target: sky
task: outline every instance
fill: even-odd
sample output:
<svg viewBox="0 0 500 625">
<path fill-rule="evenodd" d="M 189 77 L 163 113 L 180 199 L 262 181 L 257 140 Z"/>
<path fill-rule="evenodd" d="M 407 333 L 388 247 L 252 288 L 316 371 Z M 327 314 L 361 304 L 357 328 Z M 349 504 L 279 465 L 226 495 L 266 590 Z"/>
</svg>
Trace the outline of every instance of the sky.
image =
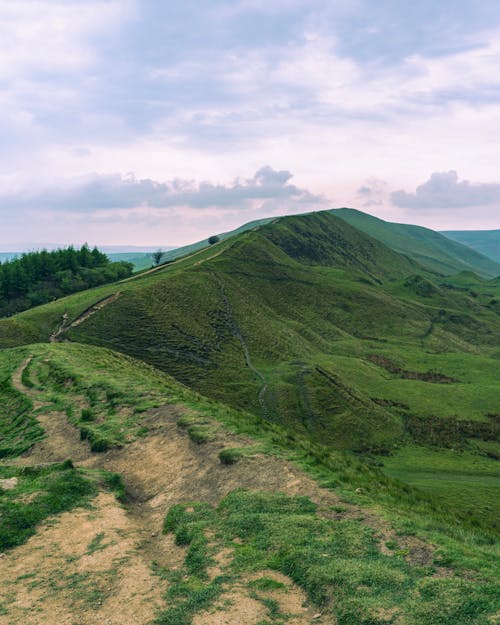
<svg viewBox="0 0 500 625">
<path fill-rule="evenodd" d="M 389 220 L 418 224 L 438 230 L 500 229 L 500 5 L 493 0 L 161 0 L 0 0 L 0 252 L 53 244 L 142 245 L 183 245 L 261 217 L 349 206 Z"/>
</svg>

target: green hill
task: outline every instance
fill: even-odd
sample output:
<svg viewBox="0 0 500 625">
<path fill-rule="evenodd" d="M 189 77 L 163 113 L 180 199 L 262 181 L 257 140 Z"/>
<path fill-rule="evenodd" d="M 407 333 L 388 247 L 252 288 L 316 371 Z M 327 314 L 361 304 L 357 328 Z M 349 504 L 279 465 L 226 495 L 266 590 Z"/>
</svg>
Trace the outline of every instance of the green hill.
<svg viewBox="0 0 500 625">
<path fill-rule="evenodd" d="M 166 251 L 162 259 L 162 263 L 170 262 L 189 255 L 207 248 L 210 246 L 208 239 L 204 239 L 195 243 L 187 245 Z M 256 220 L 247 223 L 233 230 L 221 233 L 215 235 L 222 241 L 237 235 L 256 228 L 273 220 L 273 218 L 264 218 L 266 219 Z"/>
<path fill-rule="evenodd" d="M 388 222 L 354 209 L 343 208 L 333 210 L 334 214 L 360 230 L 381 241 L 393 249 L 415 260 L 430 271 L 447 275 L 467 270 L 476 272 L 483 276 L 490 277 L 500 275 L 500 264 L 476 250 L 468 247 L 465 240 L 458 242 L 454 241 L 440 233 L 418 226 Z"/>
<path fill-rule="evenodd" d="M 492 230 L 488 231 L 443 231 L 442 234 L 451 239 L 469 247 L 481 254 L 488 257 L 494 261 L 500 264 L 500 230 Z"/>
<path fill-rule="evenodd" d="M 15 577 L 15 587 L 42 588 L 52 602 L 58 594 L 73 608 L 108 618 L 108 604 L 119 589 L 129 603 L 144 595 L 151 610 L 138 623 L 189 625 L 222 609 L 226 619 L 237 618 L 231 606 L 245 604 L 255 610 L 255 623 L 285 623 L 293 605 L 308 605 L 299 623 L 442 625 L 490 625 L 498 611 L 495 561 L 492 557 L 498 520 L 500 281 L 486 279 L 468 269 L 454 275 L 440 275 L 347 223 L 328 210 L 319 213 L 281 218 L 251 228 L 149 272 L 63 298 L 0 321 L 0 479 L 17 480 L 14 491 L 0 491 L 0 550 L 13 549 L 2 561 L 0 576 L 0 613 L 15 623 L 12 578 L 31 536 L 35 540 L 25 574 Z M 37 604 L 41 623 L 51 619 L 42 600 Z M 109 503 L 110 489 L 125 507 Z M 48 548 L 51 558 L 37 559 Z"/>
<path fill-rule="evenodd" d="M 420 421 L 435 417 L 464 420 L 479 438 L 488 414 L 496 411 L 495 353 L 500 335 L 500 317 L 491 303 L 491 293 L 473 294 L 467 287 L 435 282 L 417 265 L 328 212 L 286 218 L 221 242 L 191 257 L 147 275 L 41 307 L 0 323 L 0 338 L 5 346 L 48 338 L 66 313 L 68 321 L 61 338 L 109 347 L 148 362 L 205 395 L 241 409 L 248 410 L 341 449 L 388 449 L 401 441 L 409 423 L 418 430 Z M 85 309 L 114 293 L 118 294 L 106 305 L 78 321 Z"/>
</svg>

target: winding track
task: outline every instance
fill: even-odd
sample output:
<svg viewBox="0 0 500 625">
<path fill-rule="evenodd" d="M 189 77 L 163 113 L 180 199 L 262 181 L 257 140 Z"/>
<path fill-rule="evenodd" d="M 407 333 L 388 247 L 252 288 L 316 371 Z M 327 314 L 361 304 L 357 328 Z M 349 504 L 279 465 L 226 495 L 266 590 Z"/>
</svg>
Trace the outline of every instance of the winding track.
<svg viewBox="0 0 500 625">
<path fill-rule="evenodd" d="M 247 344 L 235 319 L 232 308 L 226 293 L 224 283 L 222 279 L 217 273 L 213 272 L 214 275 L 219 284 L 222 296 L 230 322 L 232 334 L 241 344 L 246 364 L 249 369 L 258 377 L 261 382 L 261 387 L 258 396 L 258 400 L 262 410 L 263 416 L 266 420 L 270 420 L 269 411 L 265 400 L 265 396 L 268 386 L 264 376 L 253 364 L 252 362 Z"/>
</svg>

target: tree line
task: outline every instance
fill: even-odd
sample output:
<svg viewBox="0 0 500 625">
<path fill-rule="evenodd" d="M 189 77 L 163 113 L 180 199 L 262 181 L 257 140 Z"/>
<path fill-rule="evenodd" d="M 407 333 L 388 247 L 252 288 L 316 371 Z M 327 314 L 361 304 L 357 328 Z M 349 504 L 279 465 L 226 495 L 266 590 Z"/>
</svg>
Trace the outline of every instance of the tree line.
<svg viewBox="0 0 500 625">
<path fill-rule="evenodd" d="M 66 295 L 130 276 L 133 270 L 132 262 L 110 262 L 107 256 L 95 247 L 91 250 L 86 243 L 79 250 L 72 247 L 50 251 L 45 250 L 26 253 L 17 258 L 0 263 L 0 316 L 7 316 Z"/>
</svg>

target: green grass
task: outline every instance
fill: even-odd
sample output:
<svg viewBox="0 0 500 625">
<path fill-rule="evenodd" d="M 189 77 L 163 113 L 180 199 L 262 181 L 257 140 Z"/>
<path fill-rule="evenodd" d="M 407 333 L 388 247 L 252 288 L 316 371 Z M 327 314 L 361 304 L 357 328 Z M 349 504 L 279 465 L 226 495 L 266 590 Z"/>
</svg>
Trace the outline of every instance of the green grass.
<svg viewBox="0 0 500 625">
<path fill-rule="evenodd" d="M 14 457 L 23 453 L 44 436 L 43 431 L 33 414 L 33 406 L 28 397 L 15 389 L 12 384 L 11 377 L 15 370 L 19 367 L 26 356 L 26 351 L 20 350 L 0 352 L 0 458 Z"/>
<path fill-rule="evenodd" d="M 174 623 L 173 618 L 182 616 L 181 623 L 190 624 L 195 612 L 207 608 L 220 594 L 222 587 L 229 586 L 246 574 L 262 571 L 264 575 L 253 583 L 254 595 L 265 603 L 272 622 L 281 622 L 282 616 L 275 601 L 258 595 L 256 591 L 272 590 L 283 585 L 265 577 L 265 570 L 274 569 L 288 576 L 305 590 L 310 600 L 341 625 L 381 625 L 388 622 L 387 613 L 407 625 L 464 624 L 486 625 L 498 606 L 498 598 L 493 579 L 487 576 L 468 580 L 454 577 L 436 578 L 434 566 L 409 565 L 401 555 L 388 556 L 380 553 L 373 529 L 356 521 L 330 521 L 317 515 L 315 505 L 306 498 L 244 491 L 235 491 L 226 497 L 216 509 L 202 504 L 176 506 L 169 511 L 165 521 L 165 532 L 174 532 L 178 544 L 189 545 L 181 585 L 174 585 L 169 594 L 179 601 L 158 619 L 157 624 Z M 233 550 L 233 558 L 224 573 L 226 578 L 215 581 L 217 592 L 208 593 L 210 600 L 199 602 L 197 598 L 198 584 L 204 577 L 210 554 L 227 547 Z M 194 548 L 199 550 L 201 544 L 205 551 L 193 569 L 190 565 Z M 208 552 L 205 536 L 207 532 L 216 537 Z"/>
<path fill-rule="evenodd" d="M 219 243 L 150 274 L 61 300 L 5 321 L 8 326 L 22 321 L 48 337 L 66 312 L 69 321 L 104 296 L 120 291 L 120 297 L 64 336 L 74 341 L 95 344 L 128 354 L 166 372 L 194 390 L 233 407 L 252 412 L 334 448 L 363 451 L 390 450 L 404 439 L 407 418 L 450 418 L 468 421 L 486 421 L 497 405 L 500 316 L 489 303 L 500 287 L 487 283 L 489 291 L 473 295 L 468 287 L 445 288 L 442 283 L 453 279 L 432 274 L 328 212 L 284 218 Z M 391 359 L 406 371 L 421 373 L 432 371 L 459 380 L 453 384 L 438 384 L 394 375 L 370 361 L 373 354 Z M 111 445 L 119 443 L 110 431 L 105 437 Z M 432 285 L 422 291 L 414 285 Z"/>
<path fill-rule="evenodd" d="M 159 405 L 177 400 L 177 392 L 182 397 L 182 391 L 174 381 L 148 367 L 138 372 L 137 363 L 130 359 L 106 350 L 96 350 L 91 347 L 67 344 L 30 345 L 29 353 L 34 356 L 29 368 L 30 382 L 41 400 L 56 405 L 58 409 L 66 412 L 70 421 L 80 430 L 82 440 L 88 440 L 93 451 L 101 451 L 130 442 L 140 436 L 144 411 Z M 0 351 L 0 361 L 10 355 L 18 352 Z M 88 407 L 81 408 L 81 401 L 87 403 Z"/>
<path fill-rule="evenodd" d="M 478 524 L 488 530 L 490 517 L 477 510 L 473 516 L 451 498 L 444 508 L 437 492 L 405 488 L 404 484 L 395 482 L 383 477 L 376 462 L 371 466 L 358 461 L 349 454 L 326 447 L 327 439 L 320 444 L 312 443 L 307 431 L 292 433 L 278 424 L 269 423 L 254 415 L 229 408 L 193 393 L 168 376 L 138 363 L 132 359 L 104 349 L 74 344 L 31 345 L 29 352 L 34 354 L 30 371 L 35 389 L 44 384 L 39 396 L 67 411 L 70 419 L 90 441 L 95 451 L 104 451 L 109 447 L 125 445 L 148 433 L 144 423 L 144 410 L 167 403 L 179 403 L 188 408 L 188 413 L 178 421 L 198 443 L 212 439 L 218 421 L 237 431 L 254 437 L 257 447 L 223 451 L 220 462 L 232 462 L 245 455 L 260 452 L 278 454 L 297 462 L 323 482 L 352 492 L 358 487 L 383 504 L 415 508 L 428 515 L 440 514 L 454 523 L 464 523 L 470 527 Z M 463 456 L 463 465 L 448 474 L 448 480 L 452 483 L 456 474 L 456 488 L 461 488 L 463 471 L 485 452 L 471 444 L 470 453 Z M 21 450 L 27 448 L 35 441 L 28 437 L 24 428 L 16 428 L 17 417 L 5 424 L 22 442 Z M 19 363 L 28 352 L 24 349 L 1 351 L 0 360 Z M 88 421 L 88 409 L 78 407 L 83 397 L 89 402 L 94 420 Z M 25 417 L 36 421 L 30 412 Z M 402 482 L 411 478 L 401 475 Z M 404 456 L 404 446 L 398 453 Z"/>
<path fill-rule="evenodd" d="M 452 274 L 464 270 L 472 270 L 485 275 L 493 276 L 500 275 L 500 265 L 491 258 L 484 256 L 483 248 L 478 246 L 474 249 L 468 246 L 468 240 L 473 240 L 473 236 L 468 238 L 450 237 L 423 227 L 387 222 L 357 210 L 344 208 L 332 211 L 332 213 L 357 228 L 376 238 L 397 251 L 411 257 L 431 270 L 446 274 Z"/>
<path fill-rule="evenodd" d="M 495 528 L 500 516 L 500 468 L 497 461 L 476 453 L 414 447 L 404 447 L 383 460 L 384 472 L 391 477 L 396 478 L 436 497 L 446 507 L 461 509 L 472 517 L 480 517 Z"/>
<path fill-rule="evenodd" d="M 0 551 L 20 545 L 35 533 L 37 525 L 46 519 L 57 514 L 88 503 L 97 492 L 97 487 L 95 481 L 87 477 L 81 472 L 73 468 L 70 462 L 37 468 L 16 468 L 5 466 L 0 466 L 0 476 L 3 478 L 18 477 L 18 487 L 13 490 L 5 491 L 0 490 Z"/>
<path fill-rule="evenodd" d="M 220 424 L 254 438 L 260 451 L 291 460 L 348 502 L 371 506 L 400 528 L 438 546 L 443 561 L 490 576 L 490 565 L 486 552 L 493 540 L 492 476 L 483 467 L 493 467 L 499 452 L 497 443 L 500 343 L 500 282 L 471 275 L 443 276 L 427 270 L 325 213 L 306 217 L 289 217 L 223 242 L 151 274 L 84 293 L 0 321 L 0 346 L 47 340 L 67 312 L 69 322 L 106 295 L 120 291 L 120 297 L 65 335 L 70 343 L 37 345 L 0 351 L 1 394 L 7 416 L 0 424 L 9 455 L 20 454 L 43 435 L 28 399 L 13 389 L 8 377 L 28 353 L 35 357 L 23 380 L 43 399 L 60 410 L 101 450 L 124 445 L 148 433 L 144 412 L 164 403 L 181 403 L 189 412 L 179 423 L 201 442 L 208 440 Z M 184 586 L 182 577 L 173 582 L 184 610 L 164 617 L 190 619 L 195 605 L 208 605 L 220 591 L 220 583 L 205 593 L 202 573 L 197 581 Z M 441 581 L 426 578 L 422 589 L 413 579 L 404 597 L 422 623 L 430 622 Z M 200 540 L 192 550 L 191 567 L 199 566 L 207 554 Z M 421 377 L 431 372 L 456 381 L 445 384 Z M 373 360 L 374 354 L 398 365 L 392 371 Z M 416 604 L 417 590 L 427 597 L 427 613 Z M 239 451 L 223 450 L 221 461 L 238 459 Z M 451 594 L 463 595 L 462 581 L 452 580 L 456 584 Z M 437 623 L 452 623 L 452 608 Z M 415 443 L 434 447 L 416 452 Z M 461 619 L 469 608 L 462 606 Z"/>
<path fill-rule="evenodd" d="M 269 423 L 250 413 L 236 410 L 193 393 L 168 376 L 106 349 L 74 344 L 52 344 L 1 352 L 0 361 L 11 371 L 29 352 L 34 354 L 30 374 L 35 389 L 43 383 L 46 393 L 64 404 L 76 405 L 76 398 L 84 396 L 95 401 L 92 409 L 97 419 L 82 424 L 113 432 L 112 439 L 124 445 L 140 433 L 144 398 L 154 406 L 163 403 L 183 404 L 188 413 L 179 420 L 184 428 L 199 428 L 212 431 L 222 426 L 255 439 L 254 451 L 273 454 L 294 462 L 326 487 L 335 489 L 345 501 L 373 507 L 403 534 L 415 534 L 438 548 L 437 563 L 447 563 L 457 571 L 474 571 L 474 586 L 487 596 L 494 573 L 491 554 L 494 547 L 490 517 L 482 517 L 482 507 L 474 511 L 473 517 L 451 496 L 445 499 L 440 492 L 417 488 L 389 475 L 391 461 L 403 463 L 405 448 L 384 459 L 382 468 L 376 455 L 364 459 L 314 443 L 306 434 L 293 433 L 277 424 Z M 282 529 L 288 527 L 287 515 L 294 517 L 289 531 L 271 534 L 266 518 L 270 495 L 239 499 L 216 512 L 204 504 L 194 507 L 197 514 L 184 524 L 185 507 L 176 508 L 167 519 L 166 530 L 176 530 L 176 542 L 187 547 L 185 569 L 169 573 L 169 608 L 157 623 L 189 623 L 195 613 L 212 605 L 229 582 L 225 576 L 208 583 L 206 575 L 213 554 L 203 532 L 209 523 L 222 532 L 250 527 L 247 541 L 240 547 L 229 577 L 270 565 L 269 558 L 274 552 L 274 543 L 265 543 L 266 536 L 283 539 L 285 553 L 300 545 L 301 526 L 297 517 L 311 517 L 305 525 L 308 535 L 320 537 L 339 527 L 316 517 L 313 504 L 282 498 L 272 502 L 273 515 Z M 398 597 L 404 597 L 406 613 L 422 614 L 416 623 L 425 623 L 435 606 L 429 598 L 427 615 L 412 599 L 423 584 L 425 588 L 442 582 L 408 572 L 398 548 L 393 549 L 398 566 L 371 552 L 375 539 L 366 526 L 353 521 L 345 526 L 350 529 L 345 542 L 354 545 L 364 536 L 371 548 L 360 552 L 359 560 L 345 562 L 339 557 L 343 567 L 340 580 L 342 601 L 338 605 L 340 622 L 349 623 L 358 612 L 367 622 L 380 607 L 390 609 Z M 435 451 L 436 465 L 428 465 L 430 470 L 447 474 L 450 482 L 475 463 L 477 475 L 488 478 L 495 461 L 471 449 L 466 453 Z M 303 579 L 290 568 L 277 567 L 296 580 L 319 604 L 332 583 L 332 570 L 317 572 L 314 558 Z M 452 578 L 443 592 L 450 600 L 449 613 L 461 623 L 468 608 L 458 601 L 473 582 Z M 126 501 L 125 489 L 119 475 L 98 475 L 93 478 L 113 490 L 120 501 Z M 376 571 L 387 571 L 390 580 L 395 573 L 403 575 L 402 589 L 381 591 Z M 366 574 L 375 592 L 359 597 L 352 580 L 364 579 Z M 491 604 L 490 599 L 478 600 L 481 607 L 470 608 L 474 617 Z M 114 403 L 110 415 L 99 409 L 112 398 Z M 420 456 L 409 456 L 409 464 L 420 462 L 430 451 Z M 245 456 L 252 448 L 242 448 L 228 453 Z M 295 562 L 302 562 L 306 555 L 299 551 Z M 133 412 L 121 412 L 121 401 Z M 3 468 L 3 475 L 10 476 L 13 469 Z M 252 539 L 254 528 L 263 532 Z M 339 505 L 339 515 L 346 509 Z M 81 409 L 74 414 L 80 419 Z M 129 426 L 134 435 L 127 434 Z"/>
<path fill-rule="evenodd" d="M 139 280 L 115 302 L 68 334 L 73 340 L 94 343 L 125 352 L 167 372 L 191 388 L 234 407 L 249 410 L 339 448 L 363 449 L 390 448 L 403 436 L 404 422 L 401 413 L 382 402 L 406 403 L 410 414 L 481 420 L 495 410 L 498 385 L 494 372 L 498 364 L 495 352 L 500 332 L 500 317 L 481 303 L 472 304 L 468 294 L 453 291 L 444 302 L 407 293 L 401 285 L 405 273 L 416 269 L 382 245 L 367 239 L 339 220 L 323 215 L 285 219 L 234 239 L 216 258 L 209 259 L 209 250 L 171 271 Z M 457 384 L 437 384 L 394 376 L 368 360 L 373 353 L 389 357 L 411 372 L 435 371 L 458 380 Z M 308 236 L 317 247 L 308 247 Z M 192 316 L 193 305 L 199 314 Z"/>
</svg>

